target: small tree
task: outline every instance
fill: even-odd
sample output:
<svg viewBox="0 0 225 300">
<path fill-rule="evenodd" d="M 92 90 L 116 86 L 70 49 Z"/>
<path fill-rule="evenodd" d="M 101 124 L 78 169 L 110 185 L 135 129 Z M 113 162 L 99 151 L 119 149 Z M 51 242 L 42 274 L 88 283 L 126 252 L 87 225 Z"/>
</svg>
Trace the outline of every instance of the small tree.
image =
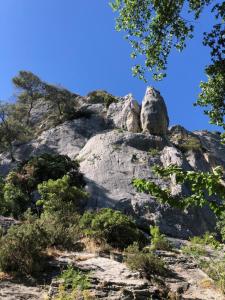
<svg viewBox="0 0 225 300">
<path fill-rule="evenodd" d="M 17 76 L 13 78 L 13 82 L 16 87 L 20 90 L 20 93 L 18 97 L 19 103 L 20 104 L 26 107 L 26 124 L 29 125 L 30 123 L 31 112 L 33 108 L 36 101 L 40 98 L 44 96 L 44 88 L 45 84 L 41 81 L 39 77 L 35 75 L 31 72 L 25 71 L 20 71 L 18 75 Z"/>
<path fill-rule="evenodd" d="M 64 88 L 55 85 L 45 84 L 45 97 L 47 101 L 49 101 L 50 104 L 52 108 L 57 110 L 57 113 L 60 119 L 61 119 L 66 116 L 67 117 L 72 116 L 75 112 L 74 104 L 75 104 L 73 100 L 74 100 L 76 95 L 75 95 Z"/>
<path fill-rule="evenodd" d="M 25 142 L 28 136 L 28 129 L 22 124 L 18 121 L 13 118 L 12 115 L 12 109 L 11 105 L 7 104 L 4 104 L 0 103 L 0 151 L 9 151 L 10 155 L 12 161 L 15 161 L 13 143 L 16 141 Z"/>
<path fill-rule="evenodd" d="M 61 178 L 56 180 L 51 179 L 42 183 L 38 185 L 38 190 L 42 198 L 36 204 L 43 205 L 44 211 L 51 213 L 58 211 L 63 212 L 63 210 L 68 211 L 67 206 L 69 204 L 71 205 L 71 209 L 75 212 L 80 210 L 84 205 L 86 203 L 87 193 L 81 189 L 77 187 L 70 184 L 70 176 L 66 175 Z"/>
<path fill-rule="evenodd" d="M 129 245 L 136 241 L 140 244 L 144 245 L 146 243 L 146 239 L 144 235 L 138 228 L 134 220 L 130 217 L 126 215 L 119 211 L 114 210 L 109 208 L 105 208 L 96 213 L 85 212 L 82 217 L 80 221 L 80 226 L 86 236 L 93 238 L 97 240 L 105 242 L 114 247 L 118 248 L 123 249 Z"/>
<path fill-rule="evenodd" d="M 2 271 L 11 272 L 16 272 L 21 274 L 26 275 L 34 274 L 42 270 L 44 260 L 43 253 L 48 243 L 47 235 L 43 227 L 36 221 L 32 222 L 26 222 L 21 225 L 13 226 L 9 229 L 7 234 L 0 239 L 0 267 Z"/>
</svg>

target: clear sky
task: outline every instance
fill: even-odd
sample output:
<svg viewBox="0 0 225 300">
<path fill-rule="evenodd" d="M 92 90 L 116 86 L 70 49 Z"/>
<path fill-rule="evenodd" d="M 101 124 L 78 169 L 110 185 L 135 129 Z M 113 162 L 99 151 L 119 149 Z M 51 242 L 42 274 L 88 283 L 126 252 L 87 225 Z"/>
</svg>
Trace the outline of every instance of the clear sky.
<svg viewBox="0 0 225 300">
<path fill-rule="evenodd" d="M 59 83 L 71 90 L 82 95 L 96 89 L 104 89 L 115 95 L 122 96 L 131 92 L 140 103 L 142 99 L 147 85 L 139 80 L 133 77 L 130 70 L 133 62 L 130 58 L 130 46 L 123 38 L 123 34 L 114 31 L 115 17 L 108 4 L 108 0 L 0 0 L 0 99 L 9 101 L 14 91 L 11 79 L 20 70 L 29 70 L 36 74 L 46 81 L 53 83 Z M 210 27 L 213 19 L 208 11 L 201 20 L 196 23 L 196 37 L 188 45 L 187 49 L 181 54 L 176 52 L 171 55 L 169 63 L 168 76 L 164 81 L 159 83 L 149 80 L 148 85 L 154 86 L 159 89 L 167 104 L 171 125 L 179 124 L 190 130 L 201 129 L 215 130 L 216 127 L 208 124 L 208 118 L 202 114 L 202 109 L 192 106 L 198 94 L 200 81 L 205 79 L 203 70 L 205 65 L 209 62 L 209 51 L 201 45 L 202 32 Z"/>
</svg>

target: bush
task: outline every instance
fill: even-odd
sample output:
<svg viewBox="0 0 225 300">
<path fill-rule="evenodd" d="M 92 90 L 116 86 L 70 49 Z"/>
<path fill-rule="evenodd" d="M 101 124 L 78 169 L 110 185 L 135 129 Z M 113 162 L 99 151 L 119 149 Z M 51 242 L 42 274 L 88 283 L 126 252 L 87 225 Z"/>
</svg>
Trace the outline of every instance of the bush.
<svg viewBox="0 0 225 300">
<path fill-rule="evenodd" d="M 74 268 L 73 267 L 72 265 L 69 265 L 66 270 L 65 269 L 59 277 L 59 279 L 63 279 L 64 283 L 64 286 L 67 288 L 77 289 L 78 287 L 80 290 L 84 290 L 90 288 L 90 281 L 88 276 L 89 275 Z"/>
<path fill-rule="evenodd" d="M 46 153 L 39 156 L 34 157 L 20 165 L 18 172 L 27 182 L 31 190 L 35 189 L 39 183 L 51 179 L 55 180 L 60 178 L 65 175 L 69 175 L 71 179 L 71 184 L 81 187 L 84 185 L 83 177 L 79 172 L 79 165 L 76 161 L 72 161 L 67 155 L 51 154 Z"/>
<path fill-rule="evenodd" d="M 91 103 L 104 103 L 105 107 L 108 108 L 112 102 L 113 103 L 118 102 L 118 101 L 114 96 L 110 94 L 105 91 L 101 90 L 97 90 L 92 92 L 91 92 L 86 96 L 90 98 L 89 99 Z"/>
<path fill-rule="evenodd" d="M 126 249 L 124 253 L 126 257 L 125 261 L 128 266 L 131 270 L 138 271 L 140 272 L 142 276 L 150 280 L 151 279 L 157 276 L 166 276 L 168 272 L 165 266 L 165 263 L 156 255 L 152 252 L 148 252 L 140 251 L 137 243 L 134 243 L 134 244 L 130 246 Z"/>
<path fill-rule="evenodd" d="M 159 155 L 160 154 L 160 150 L 155 148 L 150 148 L 148 151 L 148 153 L 150 156 L 155 157 Z"/>
<path fill-rule="evenodd" d="M 151 240 L 151 249 L 154 250 L 163 250 L 168 251 L 172 250 L 172 247 L 170 243 L 167 239 L 165 235 L 160 233 L 159 227 L 155 226 L 151 226 L 150 228 Z"/>
<path fill-rule="evenodd" d="M 90 300 L 94 300 L 95 298 L 91 296 L 88 290 L 90 287 L 90 282 L 88 274 L 86 274 L 76 269 L 71 265 L 69 265 L 66 270 L 64 270 L 60 276 L 58 278 L 63 280 L 63 284 L 59 285 L 59 290 L 57 296 L 53 299 L 58 300 L 72 300 L 77 299 Z"/>
<path fill-rule="evenodd" d="M 221 290 L 225 295 L 225 259 L 219 260 L 220 254 L 217 250 L 221 250 L 223 246 L 215 239 L 215 235 L 211 233 L 206 232 L 202 237 L 195 237 L 190 240 L 190 244 L 182 248 L 184 253 L 190 255 L 195 258 L 198 265 L 200 269 L 207 273 L 210 278 L 213 279 L 216 284 Z M 208 259 L 209 256 L 206 248 L 210 248 L 214 250 L 213 256 Z"/>
<path fill-rule="evenodd" d="M 29 206 L 30 204 L 30 199 L 29 197 L 23 190 L 20 186 L 9 181 L 7 182 L 6 182 L 3 188 L 3 197 L 1 205 L 1 214 L 9 216 L 10 215 L 11 215 L 15 218 L 16 218 L 20 217 Z M 11 172 L 8 176 L 7 179 L 8 179 L 10 175 L 11 179 L 15 173 Z"/>
<path fill-rule="evenodd" d="M 146 239 L 144 235 L 137 227 L 134 221 L 129 217 L 118 211 L 112 210 L 114 209 L 105 208 L 96 213 L 86 212 L 82 217 L 80 221 L 80 227 L 83 231 L 86 236 L 93 238 L 97 240 L 103 241 L 116 248 L 123 249 L 135 241 L 139 243 L 144 245 L 146 243 Z"/>
<path fill-rule="evenodd" d="M 223 213 L 221 214 L 217 223 L 217 227 L 221 235 L 223 243 L 224 241 L 225 243 L 225 212 L 221 212 Z"/>
<path fill-rule="evenodd" d="M 64 285 L 60 285 L 59 288 L 59 290 L 57 296 L 52 299 L 57 300 L 96 300 L 96 298 L 95 296 L 91 294 L 89 290 L 84 290 L 82 291 L 78 289 L 70 290 L 72 291 L 67 291 Z"/>
<path fill-rule="evenodd" d="M 77 250 L 77 243 L 80 237 L 79 222 L 79 215 L 73 212 L 70 205 L 64 204 L 64 208 L 63 212 L 56 212 L 52 214 L 44 212 L 41 216 L 40 221 L 43 225 L 45 231 L 48 237 L 48 246 L 55 246 L 58 248 L 69 250 Z M 67 211 L 65 208 L 67 206 Z"/>
<path fill-rule="evenodd" d="M 86 203 L 86 199 L 88 195 L 85 191 L 75 186 L 71 186 L 70 176 L 66 175 L 60 179 L 54 180 L 51 179 L 38 185 L 38 191 L 41 195 L 41 199 L 37 203 L 38 206 L 43 205 L 44 210 L 50 214 L 59 211 L 63 214 L 63 212 L 68 210 L 66 205 L 69 205 L 73 212 L 79 211 Z"/>
<path fill-rule="evenodd" d="M 207 254 L 207 246 L 214 250 L 219 249 L 221 248 L 221 244 L 216 240 L 215 235 L 215 234 L 207 232 L 201 237 L 199 237 L 197 236 L 190 239 L 190 243 L 182 248 L 182 251 L 186 254 L 197 257 L 200 256 L 206 256 Z"/>
<path fill-rule="evenodd" d="M 224 259 L 220 261 L 213 260 L 207 261 L 205 260 L 200 262 L 200 268 L 204 270 L 205 273 L 212 279 L 213 279 L 216 284 L 221 291 L 225 294 L 225 261 Z"/>
<path fill-rule="evenodd" d="M 1 238 L 0 243 L 0 270 L 8 272 L 17 272 L 26 275 L 31 274 L 35 274 L 41 271 L 44 263 L 43 254 L 48 242 L 46 233 L 42 226 L 37 222 L 32 223 L 26 222 L 24 224 L 11 227 L 8 231 L 6 235 Z"/>
<path fill-rule="evenodd" d="M 189 132 L 182 127 L 180 126 L 176 126 L 172 128 L 169 134 L 169 138 L 171 142 L 175 144 L 180 150 L 185 152 L 191 150 L 192 150 L 196 151 L 201 149 L 202 147 L 200 139 L 195 135 L 193 133 Z"/>
<path fill-rule="evenodd" d="M 193 257 L 206 256 L 207 254 L 207 252 L 204 246 L 204 245 L 196 243 L 191 241 L 190 244 L 183 246 L 181 249 L 183 253 L 189 255 Z"/>
<path fill-rule="evenodd" d="M 37 185 L 41 183 L 45 180 L 53 179 L 54 180 L 59 179 L 65 175 L 69 176 L 67 182 L 68 186 L 76 186 L 78 190 L 84 186 L 83 176 L 79 171 L 79 166 L 77 162 L 71 160 L 69 157 L 56 154 L 44 154 L 33 158 L 28 161 L 21 164 L 16 171 L 10 172 L 4 180 L 0 177 L 0 214 L 5 215 L 12 215 L 16 218 L 18 218 L 30 207 L 34 210 L 36 210 L 34 195 L 37 189 Z M 71 189 L 74 193 L 74 188 Z"/>
</svg>

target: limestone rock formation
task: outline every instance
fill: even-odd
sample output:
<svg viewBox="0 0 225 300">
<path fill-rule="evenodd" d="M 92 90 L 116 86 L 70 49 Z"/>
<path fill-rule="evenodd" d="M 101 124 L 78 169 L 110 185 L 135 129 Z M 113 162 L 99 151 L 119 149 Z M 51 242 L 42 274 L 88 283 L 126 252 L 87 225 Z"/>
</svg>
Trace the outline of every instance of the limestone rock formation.
<svg viewBox="0 0 225 300">
<path fill-rule="evenodd" d="M 87 184 L 86 189 L 90 192 L 89 207 L 95 208 L 106 207 L 112 207 L 133 215 L 142 227 L 148 228 L 150 224 L 158 224 L 164 233 L 172 236 L 185 238 L 213 230 L 215 223 L 215 219 L 212 213 L 206 207 L 201 209 L 193 209 L 183 212 L 158 203 L 154 197 L 136 192 L 131 183 L 132 179 L 136 177 L 151 179 L 163 187 L 167 187 L 168 183 L 161 180 L 151 170 L 155 164 L 166 166 L 170 164 L 177 164 L 187 170 L 209 171 L 217 165 L 225 166 L 225 145 L 221 145 L 219 134 L 206 131 L 197 131 L 192 133 L 180 126 L 171 127 L 167 133 L 168 119 L 165 103 L 159 93 L 152 88 L 148 88 L 144 99 L 140 117 L 140 107 L 130 94 L 116 103 L 112 103 L 107 110 L 104 103 L 90 103 L 86 97 L 78 97 L 77 105 L 80 113 L 75 119 L 68 120 L 56 126 L 49 128 L 49 124 L 44 124 L 44 110 L 38 111 L 38 108 L 33 110 L 32 120 L 38 124 L 42 123 L 44 127 L 36 138 L 26 143 L 14 146 L 16 161 L 26 160 L 31 156 L 40 154 L 44 152 L 52 152 L 67 155 L 73 159 L 78 159 Z M 10 156 L 6 153 L 0 153 L 0 174 L 4 175 L 17 165 L 10 161 Z M 173 194 L 188 193 L 187 188 L 178 186 L 172 181 L 171 185 Z M 140 119 L 144 131 L 140 134 Z M 186 141 L 185 147 L 181 147 L 181 143 Z"/>
<path fill-rule="evenodd" d="M 140 126 L 140 107 L 137 101 L 133 98 L 132 94 L 130 94 L 122 98 L 120 102 L 110 104 L 107 114 L 107 116 L 108 120 L 112 122 L 115 127 L 120 128 L 126 130 L 130 132 L 136 132 L 136 133 L 141 131 Z"/>
<path fill-rule="evenodd" d="M 156 164 L 161 164 L 176 163 L 190 169 L 191 167 L 185 157 L 180 151 L 173 147 L 169 147 L 165 139 L 156 136 L 137 133 L 121 132 L 117 130 L 112 130 L 107 132 L 96 135 L 91 138 L 80 152 L 78 158 L 80 162 L 81 170 L 84 174 L 87 184 L 86 189 L 90 193 L 89 206 L 93 208 L 108 207 L 121 210 L 135 217 L 140 225 L 147 228 L 151 224 L 157 223 L 164 233 L 173 236 L 186 238 L 190 236 L 200 234 L 207 230 L 212 230 L 215 224 L 215 219 L 212 214 L 207 208 L 199 209 L 192 209 L 186 212 L 182 212 L 160 204 L 152 197 L 148 195 L 139 193 L 132 187 L 131 182 L 134 177 L 145 178 L 153 180 L 162 186 L 166 186 L 164 182 L 155 176 L 151 169 Z M 173 188 L 175 193 L 180 193 L 182 190 L 175 185 Z M 153 156 L 150 154 L 152 149 L 158 149 L 158 153 Z M 142 141 L 147 147 L 143 147 Z"/>
<path fill-rule="evenodd" d="M 169 120 L 165 103 L 162 97 L 158 91 L 151 87 L 148 87 L 146 91 L 145 97 L 144 97 L 141 110 L 141 124 L 143 132 L 149 133 L 154 135 L 165 136 L 167 132 L 167 129 L 169 124 Z"/>
</svg>

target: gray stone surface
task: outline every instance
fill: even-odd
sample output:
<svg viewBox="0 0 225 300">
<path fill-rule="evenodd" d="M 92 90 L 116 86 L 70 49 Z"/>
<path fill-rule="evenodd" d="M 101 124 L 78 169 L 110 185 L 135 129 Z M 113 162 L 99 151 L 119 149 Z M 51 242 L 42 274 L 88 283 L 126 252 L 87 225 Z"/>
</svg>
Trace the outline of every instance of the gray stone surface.
<svg viewBox="0 0 225 300">
<path fill-rule="evenodd" d="M 207 230 L 212 230 L 215 224 L 215 219 L 207 208 L 199 209 L 192 209 L 186 212 L 182 212 L 160 204 L 152 197 L 148 195 L 136 192 L 131 183 L 133 178 L 144 178 L 152 180 L 164 187 L 166 186 L 165 182 L 155 176 L 151 169 L 154 164 L 161 164 L 176 163 L 190 169 L 191 167 L 180 151 L 173 147 L 166 146 L 166 142 L 162 139 L 158 141 L 158 137 L 148 135 L 114 131 L 107 132 L 93 136 L 80 152 L 78 157 L 81 166 L 81 170 L 84 174 L 87 182 L 86 188 L 90 194 L 89 206 L 95 208 L 106 207 L 110 207 L 121 210 L 134 216 L 142 226 L 146 227 L 154 223 L 158 224 L 163 232 L 172 236 L 187 238 L 190 236 L 200 234 Z M 155 148 L 157 139 L 158 154 L 154 156 L 149 155 L 148 150 L 151 144 Z M 143 138 L 149 146 L 145 149 L 140 147 L 140 143 L 134 142 Z M 174 192 L 179 193 L 183 190 L 178 187 L 174 186 Z M 129 140 L 129 145 L 126 141 Z"/>
<path fill-rule="evenodd" d="M 170 128 L 167 135 L 168 118 L 165 104 L 159 93 L 153 89 L 149 88 L 146 93 L 142 107 L 142 125 L 146 130 L 142 133 L 130 132 L 139 130 L 137 125 L 140 120 L 140 108 L 130 94 L 119 102 L 111 104 L 108 111 L 102 103 L 90 104 L 85 97 L 77 97 L 77 104 L 82 114 L 86 112 L 88 116 L 75 119 L 41 132 L 38 137 L 28 143 L 15 146 L 15 156 L 18 161 L 25 160 L 31 156 L 47 152 L 53 152 L 67 155 L 73 159 L 78 158 L 81 165 L 81 170 L 84 174 L 87 182 L 86 188 L 90 193 L 89 206 L 94 208 L 107 207 L 114 207 L 134 216 L 140 225 L 146 228 L 151 224 L 158 224 L 163 232 L 172 236 L 187 238 L 192 235 L 201 234 L 206 230 L 213 230 L 216 220 L 207 208 L 199 209 L 194 209 L 184 212 L 179 211 L 160 204 L 152 197 L 145 194 L 137 193 L 130 183 L 134 177 L 150 179 L 164 187 L 168 187 L 168 182 L 164 182 L 156 176 L 151 169 L 153 165 L 158 164 L 165 166 L 176 164 L 187 170 L 194 170 L 209 171 L 217 165 L 222 165 L 225 169 L 225 146 L 220 144 L 220 138 L 219 134 L 206 131 L 197 131 L 192 133 L 180 126 L 174 126 Z M 11 162 L 8 153 L 0 153 L 0 173 L 4 175 L 17 164 Z M 187 188 L 178 186 L 173 177 L 170 185 L 174 194 L 187 193 Z M 34 110 L 32 115 L 39 121 L 45 110 L 39 112 Z M 180 141 L 187 140 L 185 147 L 180 147 Z M 151 131 L 152 120 L 157 131 Z M 131 101 L 133 102 L 135 109 L 131 109 Z"/>
<path fill-rule="evenodd" d="M 162 299 L 170 299 L 205 300 L 224 300 L 224 297 L 220 291 L 216 289 L 214 282 L 201 270 L 197 267 L 196 263 L 193 259 L 182 254 L 178 251 L 174 252 L 164 251 L 157 251 L 157 255 L 166 263 L 166 267 L 171 271 L 163 280 L 164 286 L 156 283 L 158 282 L 153 280 L 150 282 L 143 278 L 139 272 L 135 272 L 130 270 L 123 261 L 119 262 L 107 257 L 100 257 L 98 254 L 85 252 L 84 253 L 68 252 L 56 259 L 62 262 L 73 264 L 81 270 L 85 271 L 89 271 L 91 284 L 89 290 L 89 294 L 94 295 L 94 299 L 108 299 L 123 300 L 127 299 L 131 300 Z M 50 299 L 54 299 L 54 295 L 57 294 L 58 288 L 62 281 L 53 279 L 49 292 Z M 187 244 L 187 241 L 173 239 L 173 244 Z M 160 296 L 159 293 L 164 294 L 165 296 Z M 170 298 L 166 297 L 167 293 Z"/>
<path fill-rule="evenodd" d="M 167 132 L 167 129 L 169 124 L 169 120 L 165 103 L 162 97 L 158 91 L 151 87 L 147 87 L 146 93 L 142 103 L 141 114 L 141 124 L 143 132 L 146 132 L 154 135 L 165 136 Z"/>
<path fill-rule="evenodd" d="M 139 132 L 141 131 L 140 126 L 140 107 L 137 101 L 133 98 L 132 94 L 129 94 L 116 103 L 112 103 L 109 107 L 107 114 L 108 119 L 115 127 L 123 129 L 132 132 Z"/>
</svg>

